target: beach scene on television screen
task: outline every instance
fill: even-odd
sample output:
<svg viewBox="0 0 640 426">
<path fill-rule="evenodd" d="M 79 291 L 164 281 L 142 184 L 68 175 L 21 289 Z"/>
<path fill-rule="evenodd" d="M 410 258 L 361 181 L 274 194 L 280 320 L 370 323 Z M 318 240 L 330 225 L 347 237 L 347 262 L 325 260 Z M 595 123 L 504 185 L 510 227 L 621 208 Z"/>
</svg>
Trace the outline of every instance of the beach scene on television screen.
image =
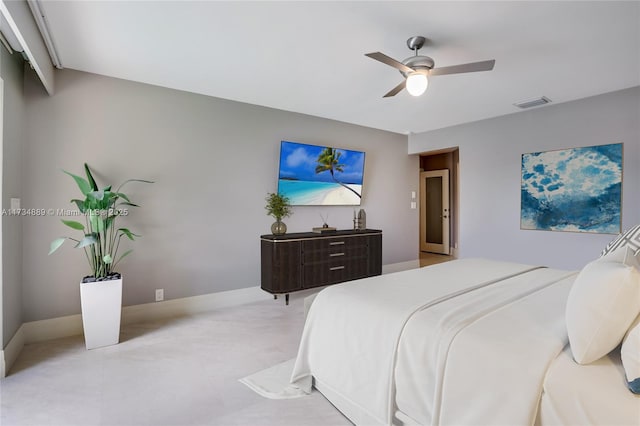
<svg viewBox="0 0 640 426">
<path fill-rule="evenodd" d="M 365 152 L 341 149 L 325 146 L 310 145 L 283 141 L 281 145 L 279 178 L 278 183 L 278 192 L 289 198 L 292 205 L 360 205 L 362 193 Z"/>
<path fill-rule="evenodd" d="M 622 151 L 622 143 L 533 153 L 522 155 L 521 204 L 521 229 L 617 234 L 621 231 Z"/>
</svg>

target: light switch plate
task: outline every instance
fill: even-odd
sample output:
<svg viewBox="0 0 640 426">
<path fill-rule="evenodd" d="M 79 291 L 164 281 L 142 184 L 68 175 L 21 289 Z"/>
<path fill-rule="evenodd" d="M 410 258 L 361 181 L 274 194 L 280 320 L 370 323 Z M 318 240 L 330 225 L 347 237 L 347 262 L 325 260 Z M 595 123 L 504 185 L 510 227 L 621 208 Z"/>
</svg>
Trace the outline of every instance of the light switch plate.
<svg viewBox="0 0 640 426">
<path fill-rule="evenodd" d="M 20 205 L 20 198 L 11 198 L 10 201 L 10 206 L 11 210 L 18 210 L 21 208 Z"/>
<path fill-rule="evenodd" d="M 417 202 L 413 201 L 411 203 L 411 209 L 416 209 L 416 203 Z"/>
</svg>

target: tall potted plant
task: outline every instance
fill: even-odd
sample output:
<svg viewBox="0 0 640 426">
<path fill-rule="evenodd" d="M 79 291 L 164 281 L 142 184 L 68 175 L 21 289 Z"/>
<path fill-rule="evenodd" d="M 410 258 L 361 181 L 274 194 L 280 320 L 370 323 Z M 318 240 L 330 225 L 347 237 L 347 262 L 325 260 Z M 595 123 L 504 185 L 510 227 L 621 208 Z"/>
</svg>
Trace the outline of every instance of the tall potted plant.
<svg viewBox="0 0 640 426">
<path fill-rule="evenodd" d="M 99 189 L 88 165 L 84 163 L 86 178 L 63 171 L 75 180 L 84 198 L 70 200 L 77 206 L 79 215 L 83 216 L 84 222 L 69 220 L 61 220 L 64 224 L 82 234 L 79 238 L 67 237 L 59 237 L 51 243 L 49 254 L 53 253 L 68 240 L 75 242 L 75 247 L 83 249 L 91 270 L 91 275 L 84 277 L 80 285 L 82 317 L 86 348 L 90 349 L 119 343 L 119 336 L 122 300 L 122 276 L 115 269 L 121 260 L 133 251 L 127 250 L 120 254 L 120 244 L 123 236 L 132 241 L 139 236 L 126 228 L 118 228 L 116 224 L 118 217 L 128 215 L 129 207 L 137 207 L 122 190 L 123 186 L 131 182 L 153 183 L 145 180 L 133 179 L 125 181 L 114 191 L 111 185 Z"/>
<path fill-rule="evenodd" d="M 271 226 L 272 235 L 282 235 L 286 233 L 287 227 L 281 220 L 285 217 L 292 215 L 292 209 L 289 203 L 289 198 L 278 193 L 268 193 L 266 200 L 267 203 L 265 207 L 267 211 L 267 215 L 273 216 L 276 220 Z"/>
</svg>

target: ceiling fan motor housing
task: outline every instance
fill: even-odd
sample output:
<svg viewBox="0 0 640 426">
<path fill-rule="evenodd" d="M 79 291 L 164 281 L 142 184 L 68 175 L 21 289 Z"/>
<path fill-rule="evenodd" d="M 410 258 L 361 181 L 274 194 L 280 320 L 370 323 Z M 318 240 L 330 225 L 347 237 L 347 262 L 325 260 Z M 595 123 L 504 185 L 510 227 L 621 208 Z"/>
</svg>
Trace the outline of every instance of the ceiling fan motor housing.
<svg viewBox="0 0 640 426">
<path fill-rule="evenodd" d="M 422 71 L 426 72 L 434 67 L 435 64 L 433 59 L 427 56 L 423 56 L 417 55 L 419 56 L 413 56 L 406 59 L 402 61 L 403 64 L 413 69 L 418 72 Z M 399 72 L 406 78 L 409 74 L 409 73 L 402 71 Z"/>
</svg>

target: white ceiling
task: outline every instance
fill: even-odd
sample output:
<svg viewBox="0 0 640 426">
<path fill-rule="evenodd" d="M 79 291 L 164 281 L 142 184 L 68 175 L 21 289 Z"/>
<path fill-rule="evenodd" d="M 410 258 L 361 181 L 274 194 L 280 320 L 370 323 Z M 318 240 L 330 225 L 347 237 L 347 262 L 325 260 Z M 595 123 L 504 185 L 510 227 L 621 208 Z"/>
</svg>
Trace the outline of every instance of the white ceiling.
<svg viewBox="0 0 640 426">
<path fill-rule="evenodd" d="M 419 132 L 521 111 L 512 105 L 516 101 L 545 95 L 557 103 L 640 85 L 640 2 L 576 2 L 572 1 L 426 2 L 347 2 L 79 1 L 43 1 L 43 8 L 64 67 L 176 89 L 327 118 L 400 133 Z M 433 57 L 437 67 L 490 59 L 496 59 L 494 71 L 433 77 L 424 96 L 413 98 L 404 91 L 395 97 L 383 99 L 383 95 L 402 80 L 397 70 L 363 56 L 377 50 L 399 60 L 412 55 L 405 44 L 408 37 L 421 34 L 430 40 L 420 53 Z"/>
</svg>

